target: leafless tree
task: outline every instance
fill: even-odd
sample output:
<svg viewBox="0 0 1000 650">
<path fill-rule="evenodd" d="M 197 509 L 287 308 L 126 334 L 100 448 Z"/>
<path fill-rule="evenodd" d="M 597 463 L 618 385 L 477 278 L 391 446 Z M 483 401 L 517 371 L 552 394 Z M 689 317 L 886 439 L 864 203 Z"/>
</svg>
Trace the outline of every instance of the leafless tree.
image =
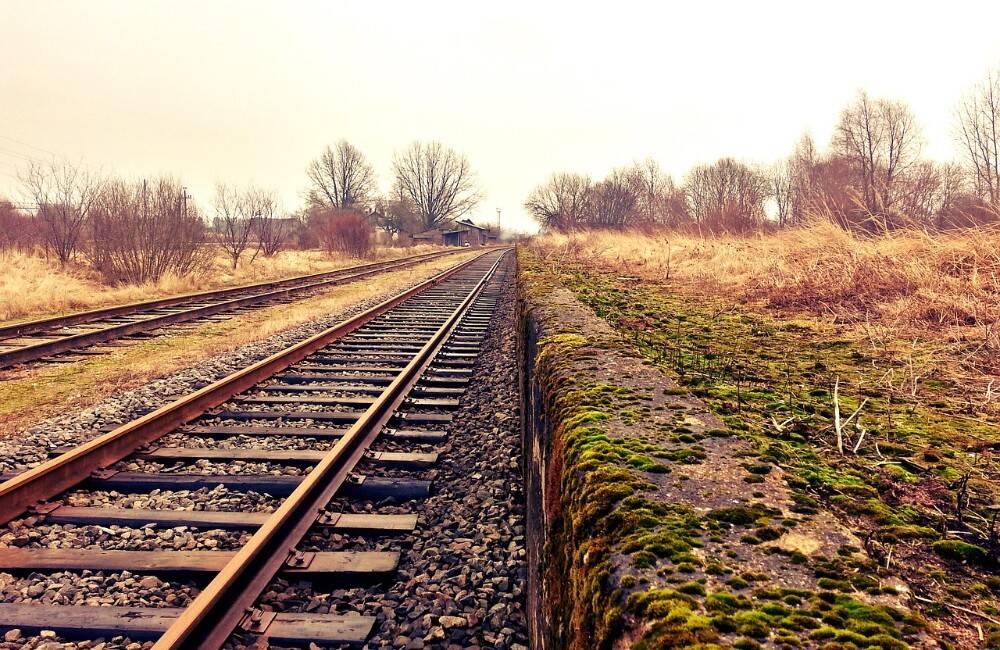
<svg viewBox="0 0 1000 650">
<path fill-rule="evenodd" d="M 188 201 L 183 187 L 174 178 L 162 177 L 149 182 L 115 179 L 106 183 L 92 211 L 90 256 L 94 266 L 109 280 L 137 283 L 154 282 L 167 273 L 182 275 L 202 268 L 208 262 L 208 255 L 201 245 L 204 225 L 196 207 Z"/>
<path fill-rule="evenodd" d="M 973 215 L 960 214 L 964 196 L 968 196 L 968 175 L 961 165 L 954 163 L 937 163 L 930 161 L 921 161 L 914 165 L 901 182 L 901 194 L 894 216 L 894 225 L 908 225 L 938 229 L 971 224 L 977 222 Z"/>
<path fill-rule="evenodd" d="M 367 209 L 376 189 L 376 175 L 374 169 L 360 150 L 343 138 L 332 148 L 327 146 L 318 159 L 311 162 L 306 170 L 310 185 L 306 194 L 307 202 L 314 207 L 333 207 L 345 209 Z"/>
<path fill-rule="evenodd" d="M 546 229 L 558 231 L 571 231 L 586 224 L 589 215 L 593 184 L 589 176 L 570 173 L 556 173 L 545 183 L 535 188 L 528 197 L 523 207 Z"/>
<path fill-rule="evenodd" d="M 43 232 L 46 244 L 63 265 L 72 259 L 81 248 L 85 227 L 96 199 L 100 192 L 101 182 L 97 176 L 80 165 L 67 162 L 40 163 L 32 161 L 20 176 L 25 193 L 37 207 L 37 217 L 43 226 Z"/>
<path fill-rule="evenodd" d="M 281 218 L 280 203 L 275 192 L 252 187 L 244 191 L 243 198 L 245 205 L 244 210 L 251 220 L 253 225 L 251 236 L 256 236 L 258 247 L 265 257 L 273 256 L 281 249 L 285 236 L 284 228 Z"/>
<path fill-rule="evenodd" d="M 984 200 L 994 206 L 1000 206 L 1000 69 L 990 71 L 986 79 L 970 91 L 962 101 L 957 111 L 958 127 L 958 138 L 963 148 L 974 179 L 976 193 Z"/>
<path fill-rule="evenodd" d="M 699 227 L 714 230 L 743 232 L 759 227 L 763 222 L 765 215 L 765 203 L 769 193 L 769 185 L 766 175 L 744 163 L 724 157 L 715 163 L 694 168 L 686 177 L 685 188 L 692 216 Z"/>
<path fill-rule="evenodd" d="M 789 222 L 794 223 L 801 223 L 806 217 L 808 211 L 816 208 L 818 203 L 823 203 L 817 197 L 819 165 L 822 159 L 811 136 L 807 133 L 800 138 L 786 164 L 791 186 L 791 203 L 789 211 Z"/>
<path fill-rule="evenodd" d="M 834 136 L 834 149 L 852 163 L 859 185 L 860 198 L 869 215 L 880 216 L 887 214 L 897 197 L 896 190 L 897 181 L 918 160 L 921 146 L 921 138 L 915 118 L 905 103 L 883 99 L 872 99 L 862 90 L 854 103 L 842 111 Z"/>
<path fill-rule="evenodd" d="M 393 164 L 395 178 L 394 193 L 412 202 L 421 218 L 423 227 L 429 229 L 446 220 L 459 217 L 471 211 L 480 201 L 476 179 L 467 157 L 437 142 L 426 143 L 416 142 L 395 156 Z"/>
<path fill-rule="evenodd" d="M 624 229 L 635 221 L 635 212 L 638 200 L 634 185 L 631 181 L 629 174 L 624 170 L 613 170 L 607 177 L 593 186 L 588 225 L 597 228 Z"/>
<path fill-rule="evenodd" d="M 636 199 L 634 211 L 634 225 L 649 226 L 653 225 L 666 226 L 678 226 L 685 220 L 686 212 L 684 208 L 683 194 L 676 185 L 672 177 L 662 171 L 655 160 L 650 158 L 635 164 L 625 170 Z"/>
<path fill-rule="evenodd" d="M 250 246 L 255 227 L 246 197 L 247 193 L 220 183 L 216 187 L 216 191 L 213 203 L 215 212 L 214 227 L 218 241 L 229 258 L 232 264 L 232 268 L 236 268 L 242 255 Z M 254 252 L 251 264 L 259 251 L 259 246 Z"/>
<path fill-rule="evenodd" d="M 790 224 L 793 220 L 795 201 L 795 179 L 787 161 L 779 161 L 769 170 L 768 177 L 771 198 L 774 203 L 778 227 L 784 227 Z"/>
</svg>

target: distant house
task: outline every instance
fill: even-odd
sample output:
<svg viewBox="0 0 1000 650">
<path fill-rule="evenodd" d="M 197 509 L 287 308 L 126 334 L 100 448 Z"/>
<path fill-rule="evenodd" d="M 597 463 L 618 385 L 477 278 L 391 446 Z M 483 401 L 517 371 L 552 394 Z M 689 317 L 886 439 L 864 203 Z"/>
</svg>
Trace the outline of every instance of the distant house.
<svg viewBox="0 0 1000 650">
<path fill-rule="evenodd" d="M 482 246 L 497 242 L 496 234 L 486 227 L 478 225 L 467 219 L 457 219 L 443 222 L 435 228 L 413 235 L 412 239 L 418 243 L 431 243 L 448 246 Z"/>
</svg>

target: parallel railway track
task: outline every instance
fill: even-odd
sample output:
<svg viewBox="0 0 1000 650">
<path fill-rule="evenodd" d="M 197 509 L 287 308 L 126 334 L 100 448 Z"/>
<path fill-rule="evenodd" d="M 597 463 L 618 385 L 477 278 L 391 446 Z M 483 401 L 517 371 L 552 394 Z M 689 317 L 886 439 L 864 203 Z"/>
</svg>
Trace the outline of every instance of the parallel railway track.
<svg viewBox="0 0 1000 650">
<path fill-rule="evenodd" d="M 249 538 L 222 550 L 105 550 L 90 548 L 0 548 L 0 572 L 102 571 L 190 578 L 202 586 L 188 607 L 0 604 L 0 630 L 52 630 L 67 637 L 90 638 L 123 633 L 135 639 L 157 639 L 156 648 L 220 648 L 233 638 L 255 643 L 361 645 L 369 638 L 375 619 L 355 614 L 274 613 L 258 606 L 260 595 L 278 578 L 306 579 L 342 586 L 385 579 L 395 572 L 399 553 L 380 551 L 302 551 L 303 538 L 321 529 L 368 537 L 410 534 L 419 524 L 417 517 L 396 507 L 379 513 L 378 503 L 401 504 L 428 496 L 433 486 L 422 474 L 438 461 L 434 445 L 446 437 L 444 430 L 468 383 L 510 262 L 506 251 L 488 251 L 342 323 L 75 448 L 61 451 L 48 461 L 0 484 L 0 522 L 28 521 L 62 525 L 169 529 L 183 526 L 204 531 L 244 531 Z M 155 490 L 176 494 L 220 486 L 234 493 L 252 493 L 273 501 L 274 511 L 159 509 L 134 507 Z M 89 494 L 110 495 L 120 494 L 133 507 L 85 505 Z M 376 507 L 353 508 L 354 502 L 376 503 Z"/>
<path fill-rule="evenodd" d="M 187 294 L 24 322 L 0 327 L 0 369 L 71 352 L 78 355 L 90 352 L 86 348 L 128 337 L 149 336 L 154 330 L 194 321 L 230 316 L 242 310 L 298 299 L 333 286 L 350 283 L 378 274 L 409 267 L 454 253 L 454 251 L 444 251 L 361 265 L 298 277 L 231 288 Z"/>
</svg>

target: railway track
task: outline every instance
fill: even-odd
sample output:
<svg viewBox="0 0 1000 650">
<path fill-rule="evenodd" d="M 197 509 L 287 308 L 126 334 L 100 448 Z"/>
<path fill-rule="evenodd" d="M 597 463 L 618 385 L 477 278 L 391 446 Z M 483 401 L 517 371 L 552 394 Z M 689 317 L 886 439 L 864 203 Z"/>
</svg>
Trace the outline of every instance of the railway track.
<svg viewBox="0 0 1000 650">
<path fill-rule="evenodd" d="M 39 524 L 88 527 L 142 540 L 141 550 L 105 550 L 99 547 L 0 548 L 0 572 L 41 577 L 75 572 L 87 578 L 125 572 L 143 581 L 167 577 L 179 586 L 154 603 L 142 595 L 106 606 L 0 603 L 0 632 L 17 629 L 34 634 L 46 629 L 73 639 L 127 634 L 133 640 L 156 639 L 156 648 L 220 648 L 228 643 L 362 645 L 370 634 L 376 619 L 355 614 L 274 612 L 260 605 L 260 596 L 278 580 L 307 580 L 337 588 L 382 581 L 395 574 L 400 554 L 382 550 L 317 550 L 317 536 L 333 533 L 367 539 L 411 534 L 421 524 L 404 504 L 428 496 L 433 488 L 425 473 L 438 462 L 435 446 L 446 438 L 445 429 L 468 383 L 510 264 L 508 250 L 489 250 L 361 314 L 75 448 L 55 451 L 49 461 L 0 483 L 0 522 L 19 530 Z M 198 499 L 206 493 L 225 494 L 224 506 L 207 508 Z M 201 538 L 180 535 L 175 531 L 193 531 Z"/>
<path fill-rule="evenodd" d="M 230 317 L 244 310 L 295 300 L 337 285 L 345 284 L 378 274 L 401 269 L 448 255 L 453 255 L 456 251 L 444 251 L 374 263 L 270 282 L 189 294 L 41 319 L 0 327 L 0 369 L 72 352 L 73 356 L 55 359 L 74 360 L 76 355 L 101 354 L 102 350 L 86 348 L 130 337 L 149 338 L 155 330 L 184 323 Z"/>
</svg>

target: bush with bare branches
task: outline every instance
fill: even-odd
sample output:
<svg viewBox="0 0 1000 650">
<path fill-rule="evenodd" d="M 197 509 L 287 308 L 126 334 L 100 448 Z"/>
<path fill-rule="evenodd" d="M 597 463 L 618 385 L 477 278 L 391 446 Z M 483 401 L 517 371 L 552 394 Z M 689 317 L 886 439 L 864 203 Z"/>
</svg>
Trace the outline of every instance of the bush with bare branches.
<svg viewBox="0 0 1000 650">
<path fill-rule="evenodd" d="M 44 240 L 40 231 L 38 220 L 33 216 L 18 210 L 12 202 L 0 198 L 0 250 L 13 249 L 27 251 L 44 244 Z"/>
<path fill-rule="evenodd" d="M 333 208 L 313 211 L 309 216 L 310 228 L 314 231 L 324 249 L 329 253 L 342 252 L 356 258 L 370 257 L 374 247 L 374 235 L 372 227 L 366 218 L 356 211 Z"/>
<path fill-rule="evenodd" d="M 183 187 L 174 178 L 162 177 L 149 182 L 114 179 L 105 184 L 91 212 L 91 242 L 90 255 L 94 267 L 109 281 L 139 284 L 159 281 L 166 274 L 184 275 L 205 267 L 212 255 L 201 244 L 204 233 L 204 224 L 195 207 L 188 204 Z"/>
</svg>

